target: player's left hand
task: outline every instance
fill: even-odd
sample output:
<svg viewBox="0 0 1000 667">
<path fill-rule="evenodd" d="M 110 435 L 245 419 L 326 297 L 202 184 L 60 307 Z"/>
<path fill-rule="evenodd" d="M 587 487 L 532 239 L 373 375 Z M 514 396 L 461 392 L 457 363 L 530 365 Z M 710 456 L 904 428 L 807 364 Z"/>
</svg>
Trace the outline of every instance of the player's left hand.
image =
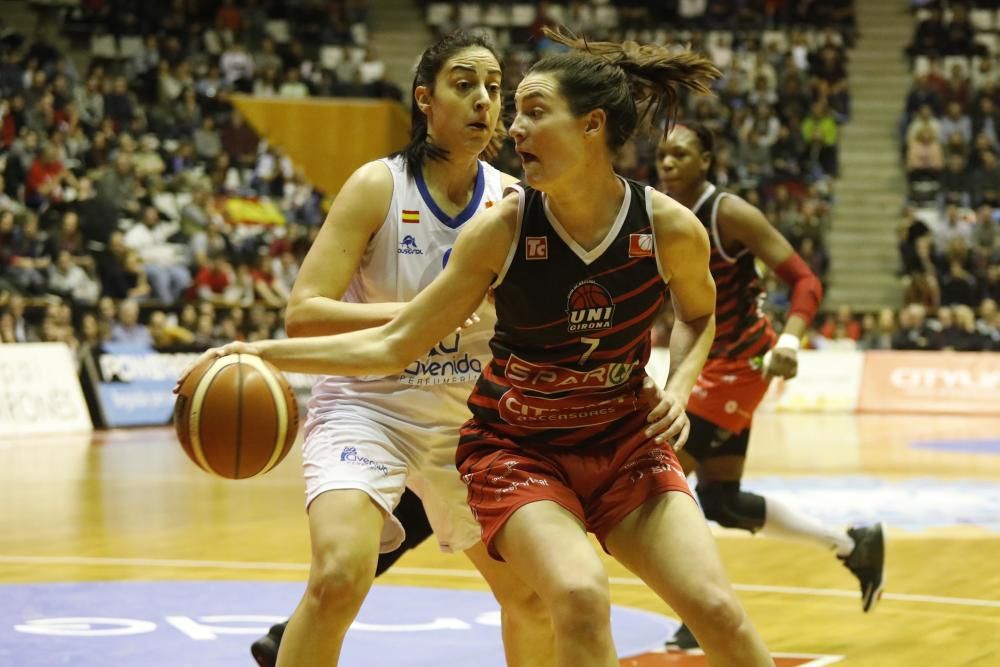
<svg viewBox="0 0 1000 667">
<path fill-rule="evenodd" d="M 210 359 L 220 358 L 232 354 L 248 354 L 256 356 L 261 356 L 261 352 L 257 346 L 249 343 L 239 341 L 235 341 L 221 346 L 208 349 L 192 362 L 185 367 L 172 390 L 176 395 L 184 381 L 194 368 L 200 364 Z"/>
<path fill-rule="evenodd" d="M 778 347 L 771 350 L 765 373 L 767 377 L 779 377 L 787 379 L 794 378 L 797 374 L 798 367 L 797 354 L 797 350 L 789 347 Z"/>
<path fill-rule="evenodd" d="M 685 410 L 687 401 L 686 397 L 681 397 L 670 391 L 659 387 L 652 379 L 647 377 L 644 383 L 641 396 L 649 404 L 655 404 L 647 417 L 648 426 L 645 431 L 646 437 L 654 437 L 657 443 L 669 442 L 675 451 L 680 450 L 686 442 L 690 431 L 690 422 Z"/>
</svg>

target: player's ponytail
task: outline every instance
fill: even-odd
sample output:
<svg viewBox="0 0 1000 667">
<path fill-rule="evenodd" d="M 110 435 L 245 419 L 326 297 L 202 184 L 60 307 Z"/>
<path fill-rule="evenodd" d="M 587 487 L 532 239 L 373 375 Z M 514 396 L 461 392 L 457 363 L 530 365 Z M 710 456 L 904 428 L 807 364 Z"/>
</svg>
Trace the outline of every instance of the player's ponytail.
<svg viewBox="0 0 1000 667">
<path fill-rule="evenodd" d="M 574 49 L 568 53 L 543 58 L 531 68 L 529 72 L 549 72 L 555 75 L 574 115 L 578 116 L 597 108 L 604 109 L 608 116 L 608 147 L 614 150 L 624 145 L 642 122 L 666 119 L 668 125 L 676 115 L 679 102 L 679 88 L 686 88 L 696 93 L 709 94 L 711 82 L 720 77 L 722 73 L 707 58 L 689 50 L 675 51 L 665 46 L 627 42 L 593 42 L 546 26 L 544 30 L 549 39 Z"/>
</svg>

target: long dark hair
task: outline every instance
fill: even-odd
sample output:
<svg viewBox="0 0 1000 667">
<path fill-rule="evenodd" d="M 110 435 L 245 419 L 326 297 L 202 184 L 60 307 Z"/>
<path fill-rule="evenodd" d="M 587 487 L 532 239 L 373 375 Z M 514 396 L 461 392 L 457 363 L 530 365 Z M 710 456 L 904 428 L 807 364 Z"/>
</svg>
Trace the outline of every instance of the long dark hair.
<svg viewBox="0 0 1000 667">
<path fill-rule="evenodd" d="M 403 156 L 406 162 L 408 171 L 412 174 L 419 173 L 426 160 L 448 160 L 448 150 L 429 142 L 427 117 L 419 107 L 415 98 L 415 92 L 418 86 L 426 86 L 433 92 L 437 76 L 446 62 L 457 53 L 469 48 L 480 47 L 490 51 L 502 66 L 502 61 L 491 41 L 483 35 L 459 30 L 445 35 L 423 52 L 417 66 L 411 89 L 411 119 L 410 142 L 391 157 Z M 484 159 L 492 159 L 499 151 L 505 137 L 506 132 L 502 122 L 498 122 L 498 126 L 490 143 L 480 156 Z"/>
<path fill-rule="evenodd" d="M 710 94 L 710 83 L 722 75 L 711 61 L 692 51 L 673 52 L 668 47 L 634 42 L 592 42 L 568 33 L 546 27 L 543 32 L 552 40 L 569 47 L 574 51 L 543 58 L 530 68 L 529 72 L 554 74 L 573 114 L 578 116 L 597 108 L 603 109 L 608 115 L 608 145 L 613 151 L 623 146 L 644 121 L 656 122 L 664 119 L 668 128 L 676 114 L 679 102 L 679 88 L 686 88 L 698 93 Z"/>
</svg>

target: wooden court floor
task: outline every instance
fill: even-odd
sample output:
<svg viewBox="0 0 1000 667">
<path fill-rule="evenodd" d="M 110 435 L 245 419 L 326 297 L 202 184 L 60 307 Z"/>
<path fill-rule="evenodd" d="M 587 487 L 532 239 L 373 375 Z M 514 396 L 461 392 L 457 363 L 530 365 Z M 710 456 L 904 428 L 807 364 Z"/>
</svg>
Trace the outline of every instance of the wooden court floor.
<svg viewBox="0 0 1000 667">
<path fill-rule="evenodd" d="M 772 651 L 844 656 L 838 664 L 858 666 L 1000 666 L 1000 418 L 764 414 L 758 417 L 751 446 L 747 487 L 757 484 L 806 499 L 815 507 L 839 517 L 837 505 L 875 504 L 863 511 L 887 518 L 889 545 L 887 593 L 875 614 L 862 615 L 854 578 L 829 554 L 810 546 L 718 531 L 719 548 L 746 607 Z M 309 555 L 297 450 L 276 470 L 261 479 L 239 482 L 215 481 L 190 464 L 165 428 L 105 432 L 93 436 L 0 441 L 0 583 L 131 580 L 217 580 L 303 581 Z M 407 556 L 379 583 L 442 588 L 485 588 L 462 557 L 441 555 L 429 542 Z M 669 614 L 669 610 L 625 570 L 609 559 L 614 603 Z"/>
</svg>

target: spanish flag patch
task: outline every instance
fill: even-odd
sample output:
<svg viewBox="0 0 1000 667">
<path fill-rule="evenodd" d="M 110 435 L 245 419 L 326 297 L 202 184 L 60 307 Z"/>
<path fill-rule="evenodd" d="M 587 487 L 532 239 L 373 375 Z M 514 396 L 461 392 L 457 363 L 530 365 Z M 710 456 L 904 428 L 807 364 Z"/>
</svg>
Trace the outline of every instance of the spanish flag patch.
<svg viewBox="0 0 1000 667">
<path fill-rule="evenodd" d="M 419 223 L 419 210 L 407 210 L 403 209 L 402 212 L 402 223 Z"/>
</svg>

